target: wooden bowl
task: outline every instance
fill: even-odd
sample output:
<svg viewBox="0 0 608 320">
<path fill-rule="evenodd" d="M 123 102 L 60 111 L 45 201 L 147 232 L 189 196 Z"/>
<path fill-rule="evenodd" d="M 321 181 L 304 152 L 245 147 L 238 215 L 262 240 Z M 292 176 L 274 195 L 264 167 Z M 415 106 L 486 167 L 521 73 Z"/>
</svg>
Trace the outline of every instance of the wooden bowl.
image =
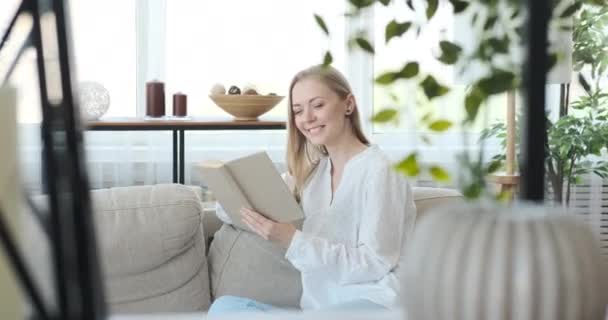
<svg viewBox="0 0 608 320">
<path fill-rule="evenodd" d="M 228 113 L 234 116 L 236 121 L 252 121 L 257 120 L 258 117 L 272 109 L 275 106 L 284 98 L 283 96 L 269 95 L 220 95 L 214 94 L 209 96 L 215 104 Z"/>
</svg>

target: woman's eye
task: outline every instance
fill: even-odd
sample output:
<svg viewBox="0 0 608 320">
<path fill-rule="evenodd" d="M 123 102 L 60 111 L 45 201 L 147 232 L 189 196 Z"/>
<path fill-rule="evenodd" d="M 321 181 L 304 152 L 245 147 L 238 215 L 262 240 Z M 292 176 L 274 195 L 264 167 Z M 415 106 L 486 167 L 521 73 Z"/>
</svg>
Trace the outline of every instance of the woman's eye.
<svg viewBox="0 0 608 320">
<path fill-rule="evenodd" d="M 297 115 L 301 113 L 303 111 L 299 110 L 293 110 L 294 115 Z"/>
<path fill-rule="evenodd" d="M 320 104 L 316 105 L 312 108 L 316 108 L 317 109 L 322 107 L 323 105 L 324 104 Z"/>
</svg>

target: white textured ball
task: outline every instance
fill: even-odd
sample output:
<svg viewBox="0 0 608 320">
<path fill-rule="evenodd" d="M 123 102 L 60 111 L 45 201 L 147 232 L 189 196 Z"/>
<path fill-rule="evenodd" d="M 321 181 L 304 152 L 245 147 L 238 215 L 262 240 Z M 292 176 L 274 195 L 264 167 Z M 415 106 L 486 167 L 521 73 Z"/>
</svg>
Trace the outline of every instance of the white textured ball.
<svg viewBox="0 0 608 320">
<path fill-rule="evenodd" d="M 564 214 L 561 208 L 521 204 L 510 207 L 498 207 L 494 204 L 481 203 L 449 207 L 434 211 L 423 217 L 418 225 L 403 264 L 402 277 L 404 305 L 410 319 L 446 319 L 465 320 L 508 319 L 552 320 L 559 319 L 603 319 L 606 306 L 608 302 L 606 266 L 599 249 L 599 243 L 588 226 L 571 215 Z"/>
<path fill-rule="evenodd" d="M 78 92 L 81 115 L 85 121 L 97 120 L 106 113 L 110 105 L 110 96 L 108 90 L 102 85 L 96 82 L 88 81 L 79 83 Z"/>
<path fill-rule="evenodd" d="M 222 95 L 226 94 L 226 90 L 225 86 L 220 83 L 215 83 L 209 92 L 213 95 Z"/>
</svg>

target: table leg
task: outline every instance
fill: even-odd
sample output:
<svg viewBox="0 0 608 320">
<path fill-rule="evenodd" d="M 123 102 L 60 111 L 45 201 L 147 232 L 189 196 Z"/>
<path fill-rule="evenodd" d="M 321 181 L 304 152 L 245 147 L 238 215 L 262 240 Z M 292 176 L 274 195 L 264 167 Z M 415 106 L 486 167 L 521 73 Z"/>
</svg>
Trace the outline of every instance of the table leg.
<svg viewBox="0 0 608 320">
<path fill-rule="evenodd" d="M 179 165 L 179 183 L 184 184 L 185 182 L 184 176 L 185 174 L 185 130 L 181 129 L 182 130 L 179 130 Z"/>
<path fill-rule="evenodd" d="M 173 183 L 178 183 L 178 141 L 177 133 L 178 135 L 178 130 L 172 130 L 173 141 L 172 146 L 173 150 L 172 154 L 173 158 L 172 164 L 173 168 Z"/>
</svg>

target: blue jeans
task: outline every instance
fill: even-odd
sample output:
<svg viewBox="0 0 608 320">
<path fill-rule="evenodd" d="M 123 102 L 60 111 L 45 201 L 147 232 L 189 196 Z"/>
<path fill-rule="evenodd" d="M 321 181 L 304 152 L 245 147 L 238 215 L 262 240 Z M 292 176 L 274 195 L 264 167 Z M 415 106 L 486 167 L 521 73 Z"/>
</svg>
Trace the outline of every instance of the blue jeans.
<svg viewBox="0 0 608 320">
<path fill-rule="evenodd" d="M 265 312 L 290 311 L 289 309 L 281 308 L 263 303 L 247 298 L 232 296 L 222 296 L 214 301 L 207 313 L 209 317 L 241 312 Z M 361 299 L 345 303 L 333 305 L 321 310 L 326 311 L 361 310 L 372 310 L 376 309 L 381 310 L 386 309 L 385 307 L 374 303 L 368 300 Z"/>
</svg>

